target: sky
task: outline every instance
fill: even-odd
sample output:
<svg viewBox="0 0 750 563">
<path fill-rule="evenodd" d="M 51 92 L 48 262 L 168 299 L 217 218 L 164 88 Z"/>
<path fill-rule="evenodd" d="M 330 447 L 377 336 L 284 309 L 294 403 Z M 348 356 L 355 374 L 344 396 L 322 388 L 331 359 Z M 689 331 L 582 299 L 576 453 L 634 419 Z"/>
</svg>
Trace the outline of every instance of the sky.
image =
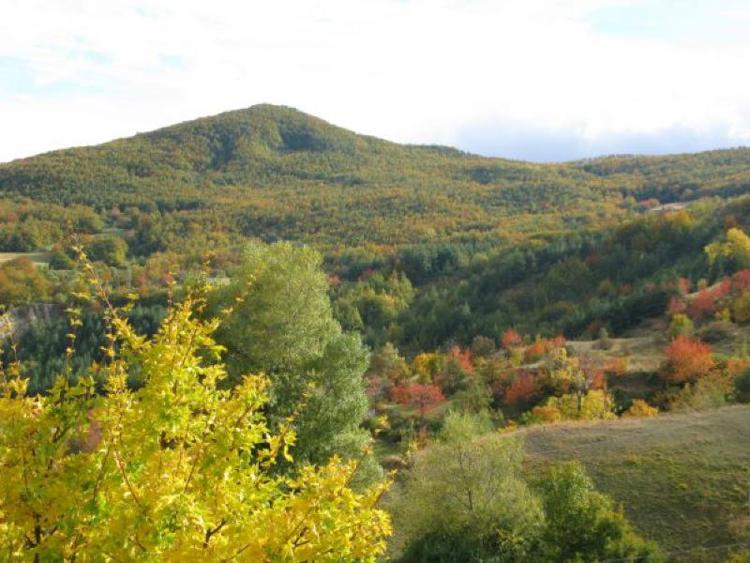
<svg viewBox="0 0 750 563">
<path fill-rule="evenodd" d="M 479 154 L 544 162 L 626 153 L 661 154 L 750 145 L 750 0 L 148 0 L 0 0 L 0 162 L 70 146 L 94 144 L 191 119 L 262 103 L 286 104 L 352 130 L 400 142 L 450 145 Z"/>
</svg>

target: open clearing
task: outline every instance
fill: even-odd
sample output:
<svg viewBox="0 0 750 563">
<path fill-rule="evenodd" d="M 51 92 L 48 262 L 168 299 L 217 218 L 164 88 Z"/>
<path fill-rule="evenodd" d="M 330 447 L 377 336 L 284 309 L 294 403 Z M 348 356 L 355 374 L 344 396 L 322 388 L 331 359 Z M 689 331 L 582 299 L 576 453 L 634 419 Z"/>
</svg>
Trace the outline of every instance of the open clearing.
<svg viewBox="0 0 750 563">
<path fill-rule="evenodd" d="M 664 415 L 649 419 L 622 419 L 610 422 L 559 424 L 526 428 L 514 433 L 525 438 L 528 464 L 533 468 L 550 461 L 579 460 L 583 462 L 599 488 L 623 505 L 628 516 L 642 534 L 656 541 L 677 560 L 694 561 L 722 561 L 731 549 L 717 546 L 750 543 L 750 508 L 748 501 L 750 474 L 750 404 L 701 412 Z"/>
<path fill-rule="evenodd" d="M 24 257 L 28 258 L 37 265 L 42 264 L 46 264 L 49 258 L 49 253 L 45 252 L 35 252 L 31 253 L 15 252 L 0 252 L 0 264 L 20 257 Z"/>
</svg>

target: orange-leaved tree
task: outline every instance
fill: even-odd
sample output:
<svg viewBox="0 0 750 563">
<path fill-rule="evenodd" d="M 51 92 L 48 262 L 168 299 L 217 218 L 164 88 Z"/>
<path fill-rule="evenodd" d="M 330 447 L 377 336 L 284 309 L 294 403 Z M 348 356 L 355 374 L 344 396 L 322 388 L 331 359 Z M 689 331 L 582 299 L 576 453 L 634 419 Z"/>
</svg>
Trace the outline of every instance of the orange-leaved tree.
<svg viewBox="0 0 750 563">
<path fill-rule="evenodd" d="M 424 423 L 425 417 L 428 412 L 445 400 L 445 398 L 440 388 L 435 385 L 428 385 L 416 383 L 398 386 L 393 389 L 392 394 L 393 399 L 401 404 L 411 406 L 417 408 L 419 413 L 420 422 Z"/>
<path fill-rule="evenodd" d="M 661 370 L 661 376 L 670 383 L 682 383 L 691 382 L 710 373 L 716 366 L 711 346 L 699 340 L 683 336 L 679 336 L 665 348 L 666 359 Z"/>
</svg>

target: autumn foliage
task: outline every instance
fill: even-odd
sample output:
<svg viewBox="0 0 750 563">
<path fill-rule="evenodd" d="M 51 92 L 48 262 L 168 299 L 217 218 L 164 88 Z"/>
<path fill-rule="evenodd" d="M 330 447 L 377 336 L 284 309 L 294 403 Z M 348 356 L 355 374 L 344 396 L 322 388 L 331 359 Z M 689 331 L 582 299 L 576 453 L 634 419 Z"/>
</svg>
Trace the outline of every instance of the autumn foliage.
<svg viewBox="0 0 750 563">
<path fill-rule="evenodd" d="M 220 386 L 228 376 L 220 357 L 222 348 L 211 338 L 218 321 L 201 321 L 202 302 L 188 300 L 172 309 L 156 335 L 149 339 L 136 334 L 123 314 L 110 314 L 112 329 L 106 364 L 95 366 L 73 386 L 63 374 L 46 396 L 29 396 L 20 365 L 13 364 L 0 373 L 0 541 L 4 560 L 53 561 L 260 561 L 373 560 L 384 551 L 390 529 L 389 516 L 376 506 L 388 484 L 384 483 L 356 492 L 349 487 L 358 463 L 334 458 L 320 466 L 304 465 L 292 474 L 275 470 L 278 463 L 290 463 L 296 435 L 288 422 L 276 430 L 266 420 L 263 409 L 268 400 L 269 381 L 262 376 L 246 375 L 231 391 Z M 145 383 L 136 390 L 128 388 L 127 377 L 137 369 Z M 106 394 L 96 394 L 95 375 L 106 381 Z"/>
<path fill-rule="evenodd" d="M 539 338 L 524 351 L 524 360 L 527 362 L 536 362 L 552 350 L 565 345 L 565 339 L 562 335 L 551 339 Z"/>
<path fill-rule="evenodd" d="M 405 385 L 399 385 L 392 390 L 392 396 L 393 400 L 403 405 L 411 406 L 417 408 L 420 415 L 420 419 L 424 419 L 425 415 L 439 404 L 445 400 L 445 398 L 440 388 L 435 385 L 428 385 L 416 383 Z"/>
<path fill-rule="evenodd" d="M 455 361 L 465 373 L 473 373 L 474 369 L 472 361 L 472 352 L 468 349 L 462 349 L 457 346 L 453 346 L 450 351 L 449 355 L 451 359 Z"/>
<path fill-rule="evenodd" d="M 694 320 L 699 321 L 712 316 L 717 309 L 718 303 L 730 294 L 731 284 L 729 280 L 725 280 L 713 287 L 704 289 L 700 291 L 689 305 L 687 309 L 688 315 Z"/>
<path fill-rule="evenodd" d="M 513 328 L 509 328 L 502 333 L 501 340 L 501 344 L 504 349 L 508 350 L 514 347 L 519 346 L 522 342 L 522 338 L 520 334 Z"/>
<path fill-rule="evenodd" d="M 505 390 L 504 401 L 507 406 L 514 406 L 518 404 L 527 402 L 540 390 L 533 374 L 526 372 L 522 372 L 512 384 Z"/>
<path fill-rule="evenodd" d="M 683 336 L 679 336 L 665 348 L 666 361 L 662 369 L 662 375 L 667 382 L 676 383 L 691 382 L 711 372 L 716 365 L 713 357 L 712 348 L 702 341 Z"/>
</svg>

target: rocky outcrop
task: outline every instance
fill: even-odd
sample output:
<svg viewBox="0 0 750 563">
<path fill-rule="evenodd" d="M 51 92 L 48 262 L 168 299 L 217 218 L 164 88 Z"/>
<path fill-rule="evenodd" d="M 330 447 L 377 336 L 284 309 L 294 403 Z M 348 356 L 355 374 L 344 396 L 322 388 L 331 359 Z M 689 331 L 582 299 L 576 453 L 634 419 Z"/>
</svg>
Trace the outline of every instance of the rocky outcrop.
<svg viewBox="0 0 750 563">
<path fill-rule="evenodd" d="M 10 336 L 17 338 L 36 324 L 41 323 L 47 323 L 63 315 L 63 308 L 59 305 L 39 303 L 29 305 L 19 306 L 10 308 L 4 315 L 0 316 L 0 337 L 5 338 Z"/>
</svg>

